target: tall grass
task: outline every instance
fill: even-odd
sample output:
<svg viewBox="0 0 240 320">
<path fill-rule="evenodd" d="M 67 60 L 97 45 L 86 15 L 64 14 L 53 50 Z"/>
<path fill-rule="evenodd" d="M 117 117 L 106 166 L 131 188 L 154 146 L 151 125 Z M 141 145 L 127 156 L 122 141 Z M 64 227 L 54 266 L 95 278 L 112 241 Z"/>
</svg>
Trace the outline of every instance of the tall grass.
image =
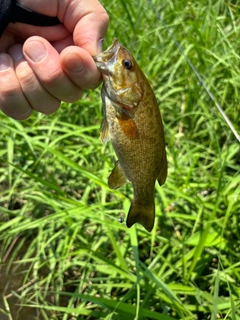
<svg viewBox="0 0 240 320">
<path fill-rule="evenodd" d="M 0 114 L 1 129 L 0 150 L 0 241 L 1 267 L 0 292 L 0 320 L 45 319 L 118 319 L 159 319 L 163 320 L 180 319 L 240 319 L 240 177 L 239 173 L 240 155 L 238 142 L 164 27 L 147 1 L 140 0 L 126 1 L 110 1 L 102 0 L 111 20 L 104 47 L 109 45 L 115 37 L 132 52 L 151 82 L 157 97 L 163 117 L 169 166 L 169 176 L 163 188 L 156 185 L 156 220 L 154 230 L 149 234 L 139 224 L 129 229 L 118 221 L 118 217 L 126 217 L 133 192 L 130 184 L 116 191 L 109 189 L 106 182 L 116 159 L 111 144 L 102 145 L 99 139 L 99 130 L 102 117 L 100 94 L 100 89 L 86 92 L 79 102 L 71 104 L 63 103 L 61 109 L 53 115 L 45 116 L 35 113 L 26 121 L 18 122 Z M 154 0 L 154 5 L 236 128 L 240 132 L 240 83 L 239 79 L 240 67 L 239 49 L 240 45 L 240 11 L 238 1 L 200 1 Z"/>
</svg>

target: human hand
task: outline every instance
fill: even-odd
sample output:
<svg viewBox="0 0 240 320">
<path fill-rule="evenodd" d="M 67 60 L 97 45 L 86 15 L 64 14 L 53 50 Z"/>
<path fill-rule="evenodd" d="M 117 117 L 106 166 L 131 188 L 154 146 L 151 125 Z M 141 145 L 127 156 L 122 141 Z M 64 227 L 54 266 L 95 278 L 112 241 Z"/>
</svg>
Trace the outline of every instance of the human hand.
<svg viewBox="0 0 240 320">
<path fill-rule="evenodd" d="M 101 43 L 108 26 L 108 17 L 105 10 L 97 0 L 77 0 L 73 1 L 61 0 L 21 0 L 20 3 L 25 7 L 39 13 L 50 16 L 57 16 L 62 24 L 49 27 L 40 27 L 18 23 L 10 23 L 0 39 L 0 109 L 7 115 L 15 119 L 22 120 L 29 117 L 33 109 L 46 114 L 53 113 L 59 108 L 61 101 L 70 102 L 77 101 L 80 97 L 83 89 L 93 89 L 99 85 L 101 78 L 92 57 L 101 51 Z"/>
</svg>

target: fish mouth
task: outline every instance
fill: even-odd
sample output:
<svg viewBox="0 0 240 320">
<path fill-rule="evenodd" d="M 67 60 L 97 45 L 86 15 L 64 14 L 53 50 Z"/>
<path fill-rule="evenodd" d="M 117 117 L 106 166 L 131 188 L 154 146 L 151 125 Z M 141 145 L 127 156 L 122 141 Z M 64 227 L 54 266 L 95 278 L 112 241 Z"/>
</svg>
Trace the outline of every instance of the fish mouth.
<svg viewBox="0 0 240 320">
<path fill-rule="evenodd" d="M 93 59 L 95 62 L 98 69 L 104 74 L 108 75 L 112 72 L 110 72 L 110 67 L 116 62 L 117 58 L 117 54 L 120 47 L 120 45 L 117 39 L 115 37 L 112 44 L 112 45 L 104 51 L 98 55 L 93 57 Z"/>
</svg>

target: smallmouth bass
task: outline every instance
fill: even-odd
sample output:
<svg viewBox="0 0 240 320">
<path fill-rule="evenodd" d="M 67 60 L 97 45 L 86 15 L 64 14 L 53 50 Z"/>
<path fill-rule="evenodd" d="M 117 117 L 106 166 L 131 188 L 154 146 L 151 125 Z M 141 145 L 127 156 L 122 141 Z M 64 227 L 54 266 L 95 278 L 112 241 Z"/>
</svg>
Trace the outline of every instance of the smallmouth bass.
<svg viewBox="0 0 240 320">
<path fill-rule="evenodd" d="M 103 104 L 104 118 L 102 124 L 100 137 L 103 144 L 111 140 L 116 154 L 118 158 L 116 165 L 108 179 L 109 188 L 116 189 L 130 181 L 133 185 L 134 195 L 127 219 L 126 223 L 129 228 L 137 222 L 141 224 L 150 232 L 154 225 L 155 214 L 154 191 L 156 179 L 163 186 L 167 176 L 167 162 L 163 127 L 160 112 L 156 98 L 147 79 L 130 52 L 114 38 L 112 45 L 105 51 L 94 57 L 95 64 L 102 74 L 103 84 L 101 93 Z"/>
</svg>

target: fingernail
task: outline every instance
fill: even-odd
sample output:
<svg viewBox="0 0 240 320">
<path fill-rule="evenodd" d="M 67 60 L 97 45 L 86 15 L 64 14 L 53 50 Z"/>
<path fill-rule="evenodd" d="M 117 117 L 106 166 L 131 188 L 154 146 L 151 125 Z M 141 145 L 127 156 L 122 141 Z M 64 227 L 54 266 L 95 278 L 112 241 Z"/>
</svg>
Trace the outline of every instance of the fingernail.
<svg viewBox="0 0 240 320">
<path fill-rule="evenodd" d="M 2 54 L 0 56 L 0 71 L 4 71 L 8 69 L 9 68 L 11 64 L 9 58 L 6 56 L 8 55 Z"/>
<path fill-rule="evenodd" d="M 19 48 L 18 50 L 13 50 L 11 53 L 11 55 L 14 61 L 16 62 L 22 59 L 23 58 L 23 54 L 22 49 Z"/>
<path fill-rule="evenodd" d="M 101 53 L 102 51 L 102 46 L 104 39 L 103 38 L 99 40 L 97 44 L 97 54 Z"/>
<path fill-rule="evenodd" d="M 26 55 L 34 62 L 38 62 L 43 59 L 46 55 L 47 51 L 45 46 L 41 42 L 34 40 L 32 41 L 31 41 L 26 45 L 25 50 Z"/>
<path fill-rule="evenodd" d="M 70 53 L 65 56 L 64 63 L 65 67 L 70 71 L 76 73 L 81 73 L 85 70 L 84 69 L 81 57 L 77 54 L 73 53 Z"/>
</svg>

